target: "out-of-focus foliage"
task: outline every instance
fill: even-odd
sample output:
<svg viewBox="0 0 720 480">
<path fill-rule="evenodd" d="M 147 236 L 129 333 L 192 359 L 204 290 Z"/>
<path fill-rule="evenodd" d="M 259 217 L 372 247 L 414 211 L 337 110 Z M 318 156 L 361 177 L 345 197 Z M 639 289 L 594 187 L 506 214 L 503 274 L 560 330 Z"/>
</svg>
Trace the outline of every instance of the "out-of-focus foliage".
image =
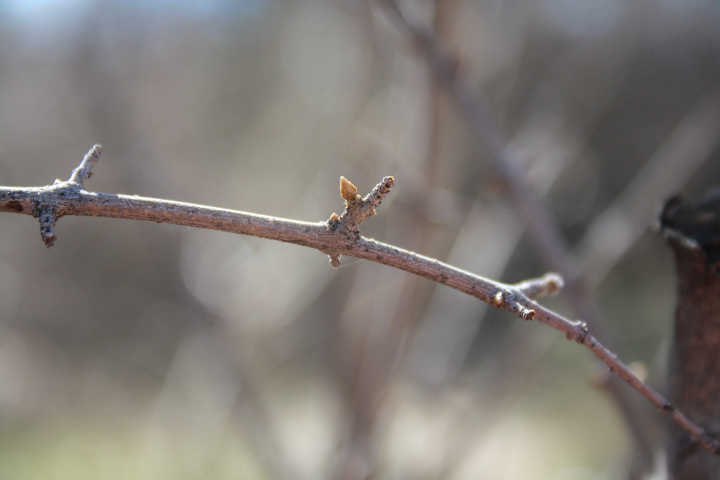
<svg viewBox="0 0 720 480">
<path fill-rule="evenodd" d="M 155 224 L 101 219 L 62 218 L 55 248 L 44 249 L 35 222 L 26 216 L 2 215 L 0 228 L 0 471 L 9 478 L 337 478 L 341 472 L 370 470 L 379 478 L 496 478 L 611 479 L 622 474 L 630 449 L 623 422 L 607 398 L 589 382 L 600 370 L 590 355 L 549 330 L 492 312 L 471 298 L 379 265 L 345 259 L 336 271 L 319 252 L 275 242 Z M 412 46 L 371 3 L 353 0 L 168 2 L 10 1 L 0 2 L 0 184 L 41 185 L 68 174 L 91 144 L 102 143 L 106 152 L 87 187 L 99 191 L 134 193 L 309 220 L 322 220 L 341 208 L 336 179 L 343 174 L 365 192 L 386 174 L 399 181 L 377 215 L 364 224 L 366 234 L 501 280 L 514 281 L 546 271 L 485 156 L 462 121 L 432 85 Z M 431 27 L 434 8 L 446 17 L 438 36 L 460 59 L 460 72 L 488 104 L 524 168 L 575 248 L 599 213 L 614 202 L 672 138 L 678 126 L 700 132 L 714 117 L 693 116 L 697 109 L 717 101 L 720 8 L 713 1 L 493 1 L 406 1 L 408 16 Z M 673 298 L 672 268 L 660 238 L 649 230 L 653 217 L 631 219 L 647 231 L 612 266 L 596 290 L 610 343 L 624 359 L 644 361 L 661 389 Z M 674 153 L 703 156 L 689 173 L 688 193 L 716 182 L 720 169 L 714 137 L 705 150 Z M 658 206 L 671 192 L 658 188 L 639 194 Z M 628 225 L 614 223 L 603 245 L 625 237 Z M 569 313 L 561 295 L 550 304 Z"/>
</svg>

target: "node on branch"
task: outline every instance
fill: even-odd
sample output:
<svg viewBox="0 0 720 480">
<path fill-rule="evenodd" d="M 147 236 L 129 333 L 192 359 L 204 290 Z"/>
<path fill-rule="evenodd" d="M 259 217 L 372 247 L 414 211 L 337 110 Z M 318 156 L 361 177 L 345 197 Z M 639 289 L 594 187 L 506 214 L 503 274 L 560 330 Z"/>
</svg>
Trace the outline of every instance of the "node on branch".
<svg viewBox="0 0 720 480">
<path fill-rule="evenodd" d="M 343 236 L 345 241 L 351 244 L 355 242 L 360 238 L 359 225 L 367 218 L 376 214 L 376 208 L 381 204 L 383 199 L 389 192 L 395 182 L 394 176 L 386 176 L 364 197 L 359 196 L 357 187 L 349 180 L 342 175 L 339 180 L 339 192 L 345 203 L 345 208 L 342 214 L 338 216 L 334 211 L 327 222 L 327 229 L 338 233 Z M 330 262 L 335 268 L 340 265 L 340 255 L 329 252 Z"/>
<path fill-rule="evenodd" d="M 53 246 L 56 240 L 55 227 L 57 220 L 62 214 L 61 201 L 67 198 L 84 187 L 84 181 L 92 176 L 92 169 L 99 159 L 102 152 L 102 146 L 96 143 L 84 156 L 80 163 L 72 172 L 67 181 L 55 180 L 51 186 L 47 187 L 43 200 L 37 201 L 33 209 L 33 216 L 37 218 L 40 225 L 41 238 L 48 248 Z"/>
</svg>

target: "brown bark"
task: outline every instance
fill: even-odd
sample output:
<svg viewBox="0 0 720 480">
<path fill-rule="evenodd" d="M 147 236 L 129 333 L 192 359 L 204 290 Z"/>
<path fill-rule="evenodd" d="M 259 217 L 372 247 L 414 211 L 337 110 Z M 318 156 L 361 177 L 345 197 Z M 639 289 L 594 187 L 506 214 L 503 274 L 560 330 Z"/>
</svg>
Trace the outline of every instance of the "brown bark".
<svg viewBox="0 0 720 480">
<path fill-rule="evenodd" d="M 678 198 L 671 199 L 664 208 L 661 219 L 663 229 L 675 254 L 678 282 L 674 334 L 669 374 L 670 378 L 671 397 L 673 404 L 703 426 L 708 435 L 720 433 L 720 194 L 716 190 L 696 205 L 687 203 Z M 673 427 L 669 435 L 668 458 L 671 478 L 681 480 L 720 479 L 720 458 L 704 451 L 683 431 Z"/>
</svg>

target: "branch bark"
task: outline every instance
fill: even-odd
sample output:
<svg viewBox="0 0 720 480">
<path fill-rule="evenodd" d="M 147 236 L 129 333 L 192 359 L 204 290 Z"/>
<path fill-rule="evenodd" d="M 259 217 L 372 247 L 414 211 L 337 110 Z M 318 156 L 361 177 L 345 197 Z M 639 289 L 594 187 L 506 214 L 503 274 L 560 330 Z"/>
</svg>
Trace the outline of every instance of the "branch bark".
<svg viewBox="0 0 720 480">
<path fill-rule="evenodd" d="M 675 255 L 678 281 L 674 335 L 669 373 L 672 399 L 678 407 L 689 413 L 709 431 L 717 434 L 720 430 L 720 364 L 716 361 L 720 348 L 720 191 L 716 191 L 697 204 L 688 203 L 678 198 L 671 199 L 664 207 L 661 217 L 661 226 Z M 720 472 L 720 458 L 703 455 L 692 441 L 682 430 L 674 429 L 670 432 L 668 461 L 672 478 L 679 480 L 717 479 Z"/>
<path fill-rule="evenodd" d="M 672 405 L 665 397 L 645 384 L 618 357 L 591 334 L 586 323 L 571 320 L 545 307 L 528 297 L 524 292 L 546 291 L 559 287 L 558 277 L 554 275 L 515 284 L 507 284 L 489 279 L 429 257 L 360 235 L 357 227 L 380 203 L 394 183 L 394 177 L 385 177 L 366 197 L 352 196 L 351 187 L 341 181 L 341 193 L 345 199 L 345 212 L 340 216 L 333 214 L 327 222 L 305 222 L 233 210 L 161 199 L 119 194 L 98 193 L 85 190 L 79 182 L 73 181 L 75 173 L 66 181 L 57 181 L 52 185 L 37 187 L 0 187 L 0 212 L 22 213 L 38 218 L 46 245 L 51 247 L 44 229 L 49 217 L 53 225 L 58 218 L 66 215 L 107 217 L 149 221 L 216 230 L 265 238 L 314 248 L 339 260 L 339 255 L 348 255 L 397 268 L 445 285 L 477 298 L 499 309 L 511 312 L 524 320 L 535 320 L 565 334 L 566 338 L 587 347 L 616 374 L 641 394 L 652 404 L 667 414 L 700 445 L 720 456 L 720 442 L 708 435 L 705 430 Z M 102 147 L 94 146 L 76 171 L 87 171 L 80 176 L 87 179 Z"/>
</svg>

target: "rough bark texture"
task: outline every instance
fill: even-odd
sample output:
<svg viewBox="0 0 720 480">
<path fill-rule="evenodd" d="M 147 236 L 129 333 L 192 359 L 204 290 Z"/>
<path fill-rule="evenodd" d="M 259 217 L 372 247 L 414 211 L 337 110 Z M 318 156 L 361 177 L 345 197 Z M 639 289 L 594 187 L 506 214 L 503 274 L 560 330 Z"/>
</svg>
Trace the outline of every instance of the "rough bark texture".
<svg viewBox="0 0 720 480">
<path fill-rule="evenodd" d="M 675 254 L 678 280 L 677 305 L 675 316 L 674 339 L 669 369 L 671 396 L 674 405 L 703 426 L 710 436 L 720 432 L 720 196 L 716 190 L 698 204 L 689 204 L 678 198 L 671 199 L 664 208 L 661 219 L 662 227 Z M 671 478 L 681 480 L 720 479 L 720 457 L 710 455 L 701 449 L 684 431 L 673 427 L 669 437 L 668 461 Z"/>
</svg>

